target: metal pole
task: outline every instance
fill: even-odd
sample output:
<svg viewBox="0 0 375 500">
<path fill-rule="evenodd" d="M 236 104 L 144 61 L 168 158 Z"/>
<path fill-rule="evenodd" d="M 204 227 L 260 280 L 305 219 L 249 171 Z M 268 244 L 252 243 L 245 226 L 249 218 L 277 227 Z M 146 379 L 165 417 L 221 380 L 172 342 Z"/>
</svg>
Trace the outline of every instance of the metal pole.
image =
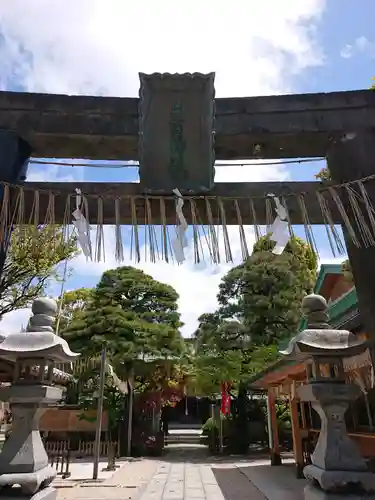
<svg viewBox="0 0 375 500">
<path fill-rule="evenodd" d="M 132 371 L 130 378 L 131 379 L 130 384 L 128 380 L 129 394 L 129 399 L 128 418 L 127 439 L 127 456 L 129 457 L 131 456 L 132 440 L 132 434 L 133 412 L 133 373 Z"/>
<path fill-rule="evenodd" d="M 98 400 L 97 415 L 96 429 L 95 442 L 94 456 L 93 469 L 93 478 L 95 481 L 98 477 L 98 473 L 100 454 L 101 432 L 103 409 L 104 396 L 105 376 L 106 350 L 107 349 L 103 348 L 101 354 L 100 377 L 99 396 Z"/>
<path fill-rule="evenodd" d="M 223 417 L 221 411 L 219 413 L 219 439 L 220 453 L 223 453 Z"/>
</svg>

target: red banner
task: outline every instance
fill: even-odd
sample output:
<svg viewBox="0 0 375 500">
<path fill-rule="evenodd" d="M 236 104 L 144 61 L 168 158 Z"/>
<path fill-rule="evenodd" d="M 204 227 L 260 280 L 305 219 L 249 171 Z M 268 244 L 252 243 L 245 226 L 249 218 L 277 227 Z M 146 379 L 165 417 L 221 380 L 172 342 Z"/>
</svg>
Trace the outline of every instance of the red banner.
<svg viewBox="0 0 375 500">
<path fill-rule="evenodd" d="M 221 385 L 221 410 L 222 414 L 227 415 L 231 414 L 230 413 L 230 405 L 231 403 L 229 391 L 231 386 L 232 385 L 228 382 L 223 382 Z"/>
</svg>

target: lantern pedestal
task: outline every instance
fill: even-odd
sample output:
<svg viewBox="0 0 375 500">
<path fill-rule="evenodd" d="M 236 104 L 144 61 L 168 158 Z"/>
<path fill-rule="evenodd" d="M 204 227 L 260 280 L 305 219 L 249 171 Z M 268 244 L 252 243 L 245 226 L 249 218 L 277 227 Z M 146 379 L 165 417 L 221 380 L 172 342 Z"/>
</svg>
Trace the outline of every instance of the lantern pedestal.
<svg viewBox="0 0 375 500">
<path fill-rule="evenodd" d="M 26 497 L 35 500 L 56 500 L 57 491 L 49 487 L 56 475 L 56 470 L 48 465 L 48 457 L 39 432 L 39 424 L 40 418 L 50 404 L 54 404 L 62 398 L 62 389 L 53 385 L 54 362 L 71 362 L 79 356 L 71 351 L 66 341 L 55 335 L 52 326 L 57 309 L 56 301 L 46 298 L 35 300 L 32 307 L 33 315 L 30 320 L 26 332 L 10 334 L 0 339 L 0 357 L 14 363 L 13 384 L 9 387 L 0 388 L 0 400 L 10 402 L 12 417 L 11 435 L 5 442 L 0 455 L 0 498 Z"/>
<path fill-rule="evenodd" d="M 359 386 L 331 382 L 313 382 L 308 385 L 299 388 L 298 393 L 302 401 L 311 401 L 313 407 L 319 415 L 321 420 L 321 428 L 317 445 L 311 458 L 312 464 L 305 467 L 303 473 L 310 483 L 305 489 L 305 500 L 326 499 L 342 499 L 344 494 L 345 498 L 360 499 L 369 498 L 375 500 L 375 475 L 367 470 L 366 464 L 356 444 L 348 435 L 345 422 L 345 414 L 350 402 L 359 396 L 360 390 Z"/>
<path fill-rule="evenodd" d="M 41 487 L 45 488 L 52 482 L 56 475 L 56 470 L 48 465 L 48 458 L 39 431 L 39 421 L 48 404 L 55 403 L 62 397 L 62 389 L 53 386 L 16 384 L 8 388 L 0 388 L 0 400 L 10 402 L 12 410 L 12 431 L 9 438 L 5 442 L 0 457 L 0 487 L 19 484 L 23 493 L 32 495 Z"/>
<path fill-rule="evenodd" d="M 327 492 L 310 484 L 305 487 L 304 492 L 304 498 L 307 500 L 369 500 L 375 500 L 375 494 L 370 494 L 352 493 L 339 493 Z"/>
<path fill-rule="evenodd" d="M 304 491 L 305 500 L 375 500 L 375 475 L 369 471 L 357 445 L 349 436 L 346 428 L 345 415 L 350 403 L 359 397 L 361 393 L 360 387 L 346 382 L 342 359 L 365 352 L 368 347 L 366 343 L 358 339 L 349 331 L 331 329 L 328 323 L 327 304 L 323 297 L 316 295 L 309 295 L 303 300 L 302 309 L 307 319 L 307 328 L 301 332 L 290 342 L 287 350 L 283 352 L 284 355 L 305 360 L 308 383 L 298 389 L 299 400 L 310 402 L 321 418 L 321 427 L 318 441 L 311 459 L 312 464 L 304 467 L 303 473 L 309 482 Z"/>
</svg>

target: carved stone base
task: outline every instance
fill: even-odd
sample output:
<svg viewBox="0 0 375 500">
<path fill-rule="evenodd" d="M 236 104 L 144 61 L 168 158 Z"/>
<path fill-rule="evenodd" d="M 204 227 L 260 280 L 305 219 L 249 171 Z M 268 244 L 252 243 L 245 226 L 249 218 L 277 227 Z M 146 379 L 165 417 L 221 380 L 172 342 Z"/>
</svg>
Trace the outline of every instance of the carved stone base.
<svg viewBox="0 0 375 500">
<path fill-rule="evenodd" d="M 0 500 L 12 500 L 16 499 L 29 500 L 56 500 L 57 496 L 57 489 L 49 487 L 39 491 L 32 495 L 26 495 L 22 493 L 21 488 L 16 487 L 12 488 L 4 488 L 0 490 Z"/>
<path fill-rule="evenodd" d="M 46 487 L 50 485 L 53 480 L 56 476 L 56 470 L 53 468 L 48 466 L 35 472 L 29 473 L 0 474 L 0 488 L 8 486 L 19 485 L 23 495 L 34 495 L 40 488 L 51 489 Z M 7 494 L 11 490 L 8 488 L 3 489 L 5 490 L 0 489 L 0 497 L 3 491 Z"/>
<path fill-rule="evenodd" d="M 362 493 L 354 494 L 339 493 L 327 492 L 323 490 L 317 486 L 308 483 L 304 490 L 304 499 L 307 500 L 375 500 L 375 493 L 366 495 Z"/>
<path fill-rule="evenodd" d="M 358 489 L 370 493 L 375 492 L 375 474 L 368 471 L 361 472 L 357 471 L 350 471 L 324 470 L 313 465 L 309 465 L 304 468 L 304 475 L 309 480 L 315 480 L 321 487 L 324 491 L 345 491 L 345 489 L 350 489 L 353 485 L 357 485 Z"/>
</svg>

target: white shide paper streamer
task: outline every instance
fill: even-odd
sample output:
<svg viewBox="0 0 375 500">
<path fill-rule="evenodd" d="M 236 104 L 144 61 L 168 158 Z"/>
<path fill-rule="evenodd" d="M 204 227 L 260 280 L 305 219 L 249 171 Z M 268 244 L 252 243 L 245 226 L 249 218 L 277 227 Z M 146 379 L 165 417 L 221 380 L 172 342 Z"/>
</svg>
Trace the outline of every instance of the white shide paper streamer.
<svg viewBox="0 0 375 500">
<path fill-rule="evenodd" d="M 273 198 L 276 206 L 275 210 L 277 215 L 270 229 L 270 240 L 275 242 L 276 244 L 272 251 L 272 253 L 277 255 L 281 255 L 285 248 L 290 238 L 290 236 L 288 228 L 287 211 L 278 198 L 274 194 L 270 193 L 268 196 Z"/>
<path fill-rule="evenodd" d="M 75 189 L 76 193 L 76 208 L 72 214 L 74 219 L 73 224 L 76 229 L 77 233 L 77 238 L 81 248 L 86 258 L 92 260 L 92 247 L 90 237 L 90 231 L 89 222 L 82 213 L 81 209 L 82 201 L 83 201 L 80 189 Z"/>
<path fill-rule="evenodd" d="M 178 189 L 174 189 L 173 192 L 177 197 L 176 212 L 179 224 L 176 228 L 176 237 L 172 241 L 172 246 L 173 250 L 176 260 L 179 265 L 185 261 L 184 247 L 185 249 L 188 245 L 187 239 L 185 233 L 188 228 L 188 225 L 184 216 L 182 210 L 184 203 L 183 197 Z"/>
</svg>

